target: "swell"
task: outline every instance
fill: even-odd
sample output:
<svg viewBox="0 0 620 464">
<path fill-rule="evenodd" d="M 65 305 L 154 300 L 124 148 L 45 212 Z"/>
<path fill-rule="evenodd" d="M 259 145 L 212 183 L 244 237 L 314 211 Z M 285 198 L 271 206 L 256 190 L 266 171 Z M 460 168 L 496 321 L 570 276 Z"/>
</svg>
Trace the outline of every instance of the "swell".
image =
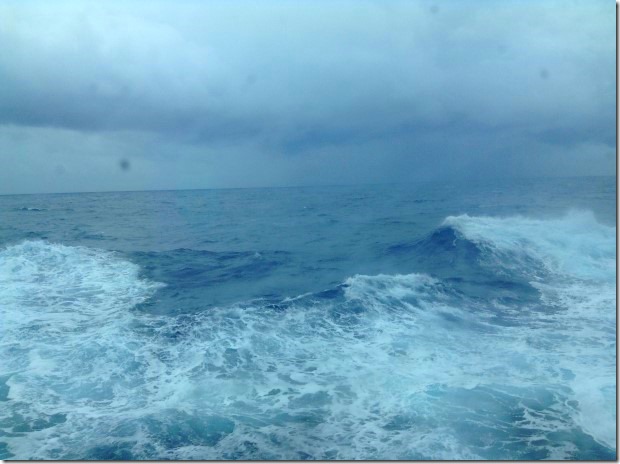
<svg viewBox="0 0 620 464">
<path fill-rule="evenodd" d="M 249 280 L 267 275 L 275 268 L 286 263 L 289 254 L 283 251 L 261 252 L 256 251 L 240 252 L 216 252 L 205 250 L 182 249 L 160 252 L 136 252 L 131 254 L 132 259 L 140 263 L 145 271 L 151 271 L 151 276 L 155 278 L 161 278 L 174 281 L 177 286 L 184 287 L 191 287 L 215 285 L 221 284 L 233 279 L 244 279 Z"/>
</svg>

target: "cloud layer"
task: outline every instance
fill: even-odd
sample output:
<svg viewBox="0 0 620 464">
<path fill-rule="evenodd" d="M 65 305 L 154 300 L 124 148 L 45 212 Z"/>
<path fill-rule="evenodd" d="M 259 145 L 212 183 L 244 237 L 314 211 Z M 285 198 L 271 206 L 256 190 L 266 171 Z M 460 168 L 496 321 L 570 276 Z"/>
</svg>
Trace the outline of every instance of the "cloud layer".
<svg viewBox="0 0 620 464">
<path fill-rule="evenodd" d="M 598 1 L 546 1 L 460 2 L 327 0 L 288 2 L 283 0 L 151 2 L 137 0 L 101 2 L 3 2 L 0 10 L 0 110 L 0 193 L 43 191 L 180 188 L 436 180 L 481 176 L 615 174 L 615 12 L 613 3 Z M 119 169 L 120 160 L 130 160 L 131 169 Z"/>
</svg>

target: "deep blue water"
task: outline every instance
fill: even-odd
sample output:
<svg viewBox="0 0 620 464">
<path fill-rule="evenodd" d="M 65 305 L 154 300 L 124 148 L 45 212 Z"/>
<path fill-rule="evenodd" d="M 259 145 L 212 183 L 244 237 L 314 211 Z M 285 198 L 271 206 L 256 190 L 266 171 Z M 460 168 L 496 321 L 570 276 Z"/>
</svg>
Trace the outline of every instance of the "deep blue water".
<svg viewBox="0 0 620 464">
<path fill-rule="evenodd" d="M 0 456 L 8 459 L 616 459 L 616 310 L 615 177 L 448 184 L 0 196 L 0 353 Z"/>
</svg>

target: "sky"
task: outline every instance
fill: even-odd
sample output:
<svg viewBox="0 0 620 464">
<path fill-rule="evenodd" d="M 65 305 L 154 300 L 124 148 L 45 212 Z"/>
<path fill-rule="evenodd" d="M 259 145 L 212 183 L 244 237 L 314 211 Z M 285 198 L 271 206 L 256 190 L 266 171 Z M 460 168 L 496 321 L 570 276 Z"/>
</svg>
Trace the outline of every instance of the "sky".
<svg viewBox="0 0 620 464">
<path fill-rule="evenodd" d="M 518 176 L 615 175 L 615 3 L 610 0 L 440 0 L 347 0 L 53 1 L 5 0 L 0 3 L 0 194 L 87 191 L 214 188 L 469 180 Z"/>
</svg>

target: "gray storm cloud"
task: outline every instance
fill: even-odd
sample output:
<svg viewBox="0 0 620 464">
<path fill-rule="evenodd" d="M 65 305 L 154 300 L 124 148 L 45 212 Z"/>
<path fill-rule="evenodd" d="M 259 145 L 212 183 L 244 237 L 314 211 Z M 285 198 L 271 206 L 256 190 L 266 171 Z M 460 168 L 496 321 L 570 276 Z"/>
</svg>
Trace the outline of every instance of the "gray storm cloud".
<svg viewBox="0 0 620 464">
<path fill-rule="evenodd" d="M 0 192 L 216 187 L 454 179 L 458 177 L 528 175 L 612 175 L 615 171 L 615 12 L 613 3 L 600 1 L 441 1 L 263 1 L 135 2 L 5 2 L 0 5 L 0 158 Z"/>
</svg>

